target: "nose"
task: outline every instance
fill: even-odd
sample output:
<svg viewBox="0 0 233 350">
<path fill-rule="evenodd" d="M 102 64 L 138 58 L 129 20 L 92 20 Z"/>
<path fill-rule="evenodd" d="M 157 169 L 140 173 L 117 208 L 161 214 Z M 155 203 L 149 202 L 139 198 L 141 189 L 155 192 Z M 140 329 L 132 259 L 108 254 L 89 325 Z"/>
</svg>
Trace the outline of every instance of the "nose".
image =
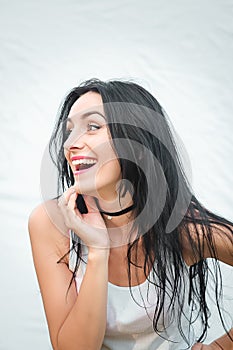
<svg viewBox="0 0 233 350">
<path fill-rule="evenodd" d="M 71 134 L 65 142 L 63 146 L 66 151 L 69 151 L 76 148 L 79 149 L 83 149 L 85 146 L 85 142 L 84 135 L 76 136 L 78 135 L 72 135 L 72 132 Z"/>
</svg>

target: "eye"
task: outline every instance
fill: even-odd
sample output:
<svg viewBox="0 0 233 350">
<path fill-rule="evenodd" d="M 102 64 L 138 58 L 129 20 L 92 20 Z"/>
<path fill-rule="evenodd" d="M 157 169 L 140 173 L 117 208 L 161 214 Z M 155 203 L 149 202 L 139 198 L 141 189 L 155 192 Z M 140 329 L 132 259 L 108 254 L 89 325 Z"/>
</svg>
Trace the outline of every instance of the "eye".
<svg viewBox="0 0 233 350">
<path fill-rule="evenodd" d="M 89 123 L 87 126 L 88 131 L 94 131 L 100 129 L 100 125 L 99 127 L 98 125 Z"/>
<path fill-rule="evenodd" d="M 71 128 L 66 128 L 65 130 L 65 134 L 68 135 L 74 130 Z"/>
<path fill-rule="evenodd" d="M 65 129 L 63 129 L 66 135 L 69 135 L 73 130 L 73 123 L 69 122 L 71 121 L 66 121 L 68 122 L 64 123 L 63 128 Z"/>
</svg>

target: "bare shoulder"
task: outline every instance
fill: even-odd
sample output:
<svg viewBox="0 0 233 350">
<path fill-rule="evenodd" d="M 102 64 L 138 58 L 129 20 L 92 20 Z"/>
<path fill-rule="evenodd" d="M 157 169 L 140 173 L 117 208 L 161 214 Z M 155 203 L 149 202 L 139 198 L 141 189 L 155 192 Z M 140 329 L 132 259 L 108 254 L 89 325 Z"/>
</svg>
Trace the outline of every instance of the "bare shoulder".
<svg viewBox="0 0 233 350">
<path fill-rule="evenodd" d="M 40 245 L 45 244 L 53 245 L 59 255 L 66 252 L 69 248 L 69 238 L 68 231 L 64 224 L 64 221 L 61 214 L 57 204 L 57 200 L 49 200 L 51 201 L 44 202 L 40 204 L 32 210 L 28 220 L 28 228 L 30 236 L 31 242 L 33 243 L 35 242 Z"/>
<path fill-rule="evenodd" d="M 202 258 L 213 258 L 217 257 L 217 259 L 229 265 L 233 266 L 233 226 L 229 224 L 211 223 L 211 227 L 203 224 L 197 223 L 189 223 L 187 227 L 189 230 L 189 234 L 187 234 L 187 228 L 183 230 L 180 236 L 183 257 L 185 261 L 188 265 L 192 265 L 198 262 L 199 258 L 198 253 L 202 250 L 201 254 Z M 196 249 L 197 254 L 193 253 Z M 214 255 L 213 250 L 215 253 Z"/>
</svg>

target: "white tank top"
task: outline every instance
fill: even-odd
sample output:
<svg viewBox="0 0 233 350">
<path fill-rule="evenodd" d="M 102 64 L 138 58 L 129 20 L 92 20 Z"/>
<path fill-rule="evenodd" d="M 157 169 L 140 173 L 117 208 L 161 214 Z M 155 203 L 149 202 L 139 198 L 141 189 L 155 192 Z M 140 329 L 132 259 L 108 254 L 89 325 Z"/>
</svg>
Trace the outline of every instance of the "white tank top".
<svg viewBox="0 0 233 350">
<path fill-rule="evenodd" d="M 131 296 L 129 287 L 121 287 L 108 282 L 107 320 L 106 332 L 101 350 L 176 350 L 187 349 L 187 345 L 180 335 L 176 325 L 174 323 L 167 328 L 161 335 L 166 339 L 171 339 L 172 341 L 165 340 L 156 333 L 153 328 L 153 318 L 156 302 L 156 294 L 153 285 L 147 281 L 137 286 L 131 287 L 132 295 Z M 83 277 L 85 273 L 88 251 L 86 246 L 82 245 L 82 258 L 84 262 L 81 261 L 75 279 L 77 292 L 79 292 Z M 74 271 L 76 259 L 76 254 L 73 250 L 70 252 L 69 265 L 69 270 Z M 193 339 L 190 344 L 194 344 Z"/>
</svg>

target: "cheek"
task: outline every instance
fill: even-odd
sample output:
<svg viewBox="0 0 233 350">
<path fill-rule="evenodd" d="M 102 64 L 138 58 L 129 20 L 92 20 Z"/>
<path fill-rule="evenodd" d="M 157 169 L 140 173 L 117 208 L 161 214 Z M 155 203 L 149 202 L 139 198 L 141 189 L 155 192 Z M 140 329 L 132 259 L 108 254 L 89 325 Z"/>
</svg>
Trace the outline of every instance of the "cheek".
<svg viewBox="0 0 233 350">
<path fill-rule="evenodd" d="M 106 162 L 100 167 L 99 172 L 100 175 L 106 177 L 104 178 L 108 177 L 110 179 L 119 179 L 121 176 L 121 172 L 120 165 L 117 159 L 113 159 L 107 162 Z"/>
<path fill-rule="evenodd" d="M 112 161 L 111 161 L 109 165 L 111 165 L 111 170 L 113 174 L 116 178 L 119 178 L 120 174 L 121 176 L 121 171 L 120 166 L 118 160 L 114 160 Z"/>
<path fill-rule="evenodd" d="M 119 180 L 121 177 L 121 170 L 119 161 L 117 157 L 117 155 L 112 147 L 111 142 L 110 144 L 109 139 L 104 145 L 102 152 L 100 161 L 101 165 L 99 170 L 100 170 L 101 175 L 106 179 L 107 176 L 110 181 L 113 180 Z"/>
</svg>

